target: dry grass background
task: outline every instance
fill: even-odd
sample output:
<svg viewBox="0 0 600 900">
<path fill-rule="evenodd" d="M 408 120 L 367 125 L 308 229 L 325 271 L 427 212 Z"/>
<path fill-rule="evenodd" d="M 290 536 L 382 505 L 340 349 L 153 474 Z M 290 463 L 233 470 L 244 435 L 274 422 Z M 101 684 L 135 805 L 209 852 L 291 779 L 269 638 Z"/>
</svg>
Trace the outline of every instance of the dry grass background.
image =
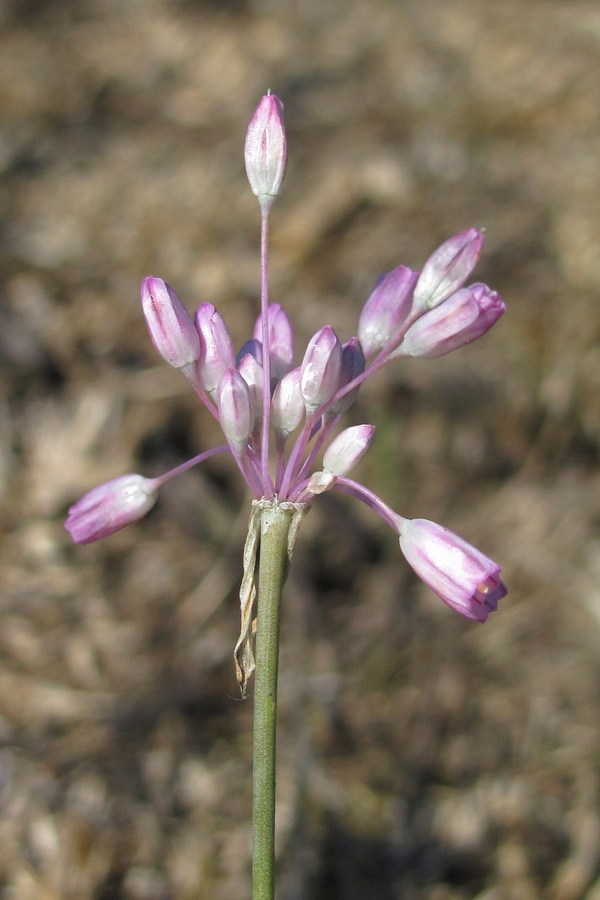
<svg viewBox="0 0 600 900">
<path fill-rule="evenodd" d="M 511 594 L 485 627 L 469 625 L 444 607 L 408 572 L 393 537 L 358 504 L 324 497 L 306 523 L 288 587 L 282 654 L 278 839 L 281 900 L 514 900 L 600 898 L 600 660 L 600 364 L 598 303 L 600 283 L 600 9 L 594 0 L 417 0 L 170 0 L 4 0 L 0 8 L 1 203 L 0 556 L 0 893 L 16 900 L 241 900 L 248 896 L 251 708 L 238 698 L 231 657 L 238 621 L 236 594 L 248 500 L 227 462 L 217 459 L 169 486 L 150 518 L 99 545 L 75 549 L 61 526 L 67 505 L 97 482 L 130 470 L 154 474 L 213 444 L 215 432 L 183 381 L 155 356 L 140 314 L 137 283 L 150 272 L 168 279 L 188 302 L 214 301 L 241 344 L 257 311 L 257 214 L 243 172 L 242 149 L 247 120 L 268 86 L 285 101 L 290 151 L 288 178 L 273 215 L 272 296 L 286 305 L 299 331 L 299 347 L 327 321 L 347 340 L 377 275 L 402 262 L 417 268 L 442 239 L 469 225 L 486 226 L 488 243 L 478 275 L 505 295 L 510 312 L 482 342 L 441 360 L 398 364 L 366 387 L 352 415 L 379 428 L 361 477 L 404 514 L 442 521 L 502 562 Z"/>
</svg>

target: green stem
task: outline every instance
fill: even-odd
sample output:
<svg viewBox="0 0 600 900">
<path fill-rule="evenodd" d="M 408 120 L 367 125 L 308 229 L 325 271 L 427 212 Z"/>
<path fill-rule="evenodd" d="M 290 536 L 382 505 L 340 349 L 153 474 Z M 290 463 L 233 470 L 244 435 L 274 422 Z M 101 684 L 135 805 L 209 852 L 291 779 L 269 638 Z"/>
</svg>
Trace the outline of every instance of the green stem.
<svg viewBox="0 0 600 900">
<path fill-rule="evenodd" d="M 288 555 L 288 540 L 293 510 L 284 508 L 275 501 L 271 507 L 262 510 L 255 654 L 256 661 L 254 703 L 253 788 L 253 900 L 274 900 L 274 845 L 277 688 L 281 599 L 287 571 Z"/>
</svg>

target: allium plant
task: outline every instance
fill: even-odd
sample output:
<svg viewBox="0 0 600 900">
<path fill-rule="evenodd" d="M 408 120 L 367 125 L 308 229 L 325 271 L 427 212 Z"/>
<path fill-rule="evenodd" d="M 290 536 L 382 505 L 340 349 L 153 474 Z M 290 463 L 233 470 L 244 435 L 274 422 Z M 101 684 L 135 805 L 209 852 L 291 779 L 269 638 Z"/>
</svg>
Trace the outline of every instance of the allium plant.
<svg viewBox="0 0 600 900">
<path fill-rule="evenodd" d="M 142 518 L 155 504 L 159 488 L 175 476 L 217 454 L 229 452 L 254 498 L 245 548 L 241 591 L 241 631 L 235 650 L 236 673 L 243 695 L 255 670 L 253 849 L 253 897 L 265 900 L 274 896 L 275 732 L 280 606 L 286 572 L 301 521 L 316 497 L 327 491 L 344 491 L 366 504 L 397 534 L 401 551 L 417 575 L 450 607 L 467 618 L 483 623 L 506 593 L 498 564 L 445 527 L 424 519 L 406 519 L 350 475 L 370 447 L 375 427 L 366 423 L 339 430 L 340 419 L 354 402 L 361 384 L 393 360 L 403 357 L 439 357 L 483 336 L 506 310 L 502 298 L 483 283 L 465 284 L 479 260 L 484 235 L 473 227 L 452 237 L 433 252 L 419 273 L 401 265 L 381 277 L 361 310 L 356 335 L 343 343 L 330 325 L 323 325 L 311 338 L 299 365 L 295 364 L 293 328 L 283 307 L 268 301 L 268 240 L 270 211 L 285 175 L 287 156 L 282 104 L 274 94 L 264 95 L 250 123 L 245 144 L 245 170 L 261 211 L 260 311 L 251 337 L 236 354 L 224 321 L 211 303 L 201 303 L 192 319 L 176 292 L 159 277 L 147 276 L 141 286 L 142 307 L 152 341 L 166 362 L 181 371 L 207 410 L 219 423 L 226 441 L 154 479 L 131 473 L 95 488 L 72 506 L 65 524 L 75 542 L 84 544 L 103 538 Z"/>
</svg>

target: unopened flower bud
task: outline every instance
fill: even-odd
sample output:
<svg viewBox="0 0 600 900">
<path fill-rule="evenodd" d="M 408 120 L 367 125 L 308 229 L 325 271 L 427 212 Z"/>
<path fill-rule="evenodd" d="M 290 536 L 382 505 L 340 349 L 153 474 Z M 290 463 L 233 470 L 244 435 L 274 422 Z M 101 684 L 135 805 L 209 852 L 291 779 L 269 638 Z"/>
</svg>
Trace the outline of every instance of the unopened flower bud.
<svg viewBox="0 0 600 900">
<path fill-rule="evenodd" d="M 386 347 L 393 350 L 401 338 L 403 325 L 411 309 L 413 293 L 419 274 L 404 266 L 400 265 L 383 277 L 379 281 L 363 307 L 359 320 L 358 334 L 364 353 L 368 358 Z"/>
<path fill-rule="evenodd" d="M 400 547 L 407 561 L 421 579 L 448 605 L 463 616 L 481 622 L 485 621 L 489 613 L 496 610 L 498 602 L 508 592 L 500 579 L 501 567 L 453 532 L 431 521 L 420 519 L 402 521 L 399 530 Z"/>
<path fill-rule="evenodd" d="M 245 145 L 245 163 L 247 175 L 252 191 L 257 197 L 262 208 L 267 209 L 271 206 L 284 178 L 287 158 L 286 139 L 283 118 L 283 106 L 279 98 L 269 93 L 261 99 L 248 127 Z"/>
<path fill-rule="evenodd" d="M 200 353 L 200 345 L 198 336 L 192 320 L 176 292 L 168 284 L 158 277 L 148 276 L 141 283 L 141 294 L 143 313 L 154 345 L 163 358 L 174 368 L 185 368 L 196 361 Z"/>
<path fill-rule="evenodd" d="M 126 474 L 96 487 L 86 494 L 70 508 L 65 525 L 75 543 L 82 544 L 90 543 L 112 534 L 128 525 L 141 519 L 155 505 L 158 494 L 155 482 L 138 474 Z"/>
<path fill-rule="evenodd" d="M 313 414 L 324 404 L 332 398 L 339 388 L 342 365 L 342 347 L 334 330 L 329 326 L 324 326 L 310 339 L 301 367 L 301 391 L 308 414 Z"/>
<path fill-rule="evenodd" d="M 367 424 L 348 427 L 334 439 L 325 452 L 323 459 L 323 468 L 334 475 L 339 476 L 346 476 L 363 457 L 370 446 L 375 430 L 375 426 Z"/>
<path fill-rule="evenodd" d="M 261 418 L 262 410 L 263 374 L 263 369 L 261 364 L 255 356 L 250 352 L 246 352 L 239 361 L 238 366 L 238 371 L 246 383 L 252 397 L 252 403 L 255 415 L 255 422 Z"/>
<path fill-rule="evenodd" d="M 359 375 L 363 373 L 365 368 L 365 358 L 360 341 L 355 336 L 342 346 L 342 368 L 338 390 L 346 386 Z M 332 404 L 328 411 L 328 415 L 333 416 L 342 415 L 353 405 L 361 385 L 357 386 L 343 395 L 341 399 Z"/>
<path fill-rule="evenodd" d="M 237 369 L 229 368 L 223 375 L 219 382 L 217 390 L 217 404 L 220 425 L 225 436 L 238 452 L 246 445 L 254 428 L 255 416 L 251 393 L 244 379 Z"/>
<path fill-rule="evenodd" d="M 272 380 L 276 382 L 289 372 L 293 366 L 294 346 L 293 330 L 287 314 L 279 304 L 274 303 L 268 306 L 268 330 L 271 376 Z M 262 314 L 260 314 L 256 321 L 253 333 L 255 339 L 262 341 Z"/>
<path fill-rule="evenodd" d="M 425 310 L 435 307 L 461 287 L 474 269 L 480 256 L 484 238 L 482 233 L 473 227 L 452 237 L 435 250 L 426 262 L 420 275 L 414 291 L 414 308 Z"/>
<path fill-rule="evenodd" d="M 278 383 L 273 394 L 271 408 L 271 423 L 280 437 L 285 438 L 295 430 L 304 420 L 306 410 L 300 387 L 301 370 L 297 367 L 285 375 Z"/>
<path fill-rule="evenodd" d="M 203 302 L 195 314 L 195 324 L 200 344 L 200 351 L 196 366 L 198 379 L 206 392 L 214 399 L 214 394 L 221 378 L 226 370 L 235 367 L 235 358 L 233 345 L 223 320 L 212 304 Z"/>
<path fill-rule="evenodd" d="M 393 356 L 405 356 L 435 358 L 446 354 L 480 337 L 491 328 L 506 309 L 504 302 L 500 296 L 483 284 L 475 284 L 458 291 L 435 308 L 427 312 L 409 328 L 402 343 Z"/>
</svg>

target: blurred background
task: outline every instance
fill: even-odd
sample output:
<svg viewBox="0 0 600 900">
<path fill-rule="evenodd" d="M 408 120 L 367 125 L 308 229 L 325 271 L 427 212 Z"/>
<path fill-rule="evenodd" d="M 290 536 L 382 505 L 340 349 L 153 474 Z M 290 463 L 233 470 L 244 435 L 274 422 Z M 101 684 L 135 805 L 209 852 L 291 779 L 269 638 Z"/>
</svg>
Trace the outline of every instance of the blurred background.
<svg viewBox="0 0 600 900">
<path fill-rule="evenodd" d="M 486 228 L 486 248 L 476 275 L 504 295 L 510 311 L 483 340 L 443 359 L 399 362 L 364 387 L 347 423 L 374 422 L 377 440 L 356 474 L 404 515 L 441 521 L 500 562 L 511 593 L 484 627 L 454 615 L 410 573 L 393 535 L 361 504 L 339 496 L 322 496 L 304 525 L 288 584 L 283 627 L 278 792 L 279 897 L 283 900 L 569 900 L 600 900 L 599 717 L 600 659 L 600 322 L 597 314 L 600 283 L 600 7 L 592 0 L 405 0 L 2 0 L 0 50 L 0 486 L 0 894 L 16 900 L 243 900 L 249 896 L 252 704 L 240 700 L 231 659 L 239 624 L 237 593 L 249 500 L 228 458 L 217 458 L 169 485 L 149 518 L 97 545 L 73 547 L 62 525 L 68 505 L 97 483 L 129 471 L 155 475 L 218 442 L 215 428 L 180 375 L 161 361 L 149 341 L 139 306 L 139 280 L 150 272 L 169 280 L 192 310 L 203 300 L 216 304 L 239 347 L 249 335 L 258 304 L 258 213 L 242 167 L 245 129 L 259 98 L 269 87 L 284 100 L 289 144 L 288 175 L 272 216 L 271 297 L 286 307 L 297 329 L 297 357 L 317 328 L 329 322 L 346 341 L 379 274 L 402 262 L 418 270 L 438 243 L 469 225 Z"/>
</svg>

